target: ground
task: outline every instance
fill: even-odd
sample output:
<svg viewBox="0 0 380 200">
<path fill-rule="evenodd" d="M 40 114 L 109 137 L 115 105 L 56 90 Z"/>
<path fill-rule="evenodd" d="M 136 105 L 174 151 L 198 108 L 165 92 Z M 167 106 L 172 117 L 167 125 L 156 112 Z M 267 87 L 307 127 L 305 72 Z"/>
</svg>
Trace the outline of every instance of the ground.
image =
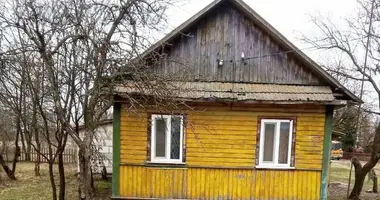
<svg viewBox="0 0 380 200">
<path fill-rule="evenodd" d="M 15 200 L 40 200 L 51 199 L 51 190 L 47 168 L 47 164 L 42 164 L 41 169 L 41 177 L 34 177 L 34 163 L 27 163 L 19 163 L 17 167 L 17 181 L 11 181 L 6 177 L 4 173 L 0 172 L 0 199 Z M 341 160 L 339 161 L 332 161 L 331 168 L 329 194 L 329 200 L 341 200 L 345 199 L 347 189 L 350 165 L 349 161 L 345 160 Z M 78 192 L 76 173 L 76 165 L 65 165 L 66 172 L 67 190 L 67 199 L 77 199 Z M 95 183 L 97 190 L 97 195 L 98 199 L 109 199 L 111 195 L 111 181 L 105 181 L 97 180 Z M 370 183 L 366 179 L 363 191 L 361 196 L 363 200 L 380 200 L 380 194 L 375 194 L 364 192 L 372 188 L 371 181 Z M 380 164 L 375 168 L 377 175 L 380 175 Z M 352 177 L 352 184 L 354 180 L 354 177 Z"/>
<path fill-rule="evenodd" d="M 334 160 L 331 164 L 330 182 L 329 191 L 329 200 L 342 200 L 346 198 L 347 192 L 348 182 L 349 178 L 350 164 L 349 160 L 340 160 L 338 161 Z M 372 183 L 371 181 L 367 181 L 367 178 L 366 178 L 363 190 L 361 194 L 361 199 L 364 200 L 380 200 L 380 194 L 367 193 L 366 191 L 372 189 Z M 377 165 L 375 168 L 376 173 L 380 179 L 380 165 Z M 354 181 L 354 170 L 352 170 L 351 184 L 350 188 L 352 189 Z M 380 190 L 380 186 L 379 184 L 379 188 Z M 364 162 L 361 163 L 364 164 Z"/>
<path fill-rule="evenodd" d="M 18 163 L 16 175 L 17 181 L 10 181 L 0 169 L 0 199 L 15 200 L 41 200 L 52 199 L 51 194 L 51 188 L 49 180 L 48 171 L 48 164 L 41 164 L 41 177 L 34 177 L 34 163 L 22 162 L 24 163 Z M 78 190 L 76 172 L 76 164 L 72 165 L 65 165 L 66 175 L 66 185 L 67 199 L 78 199 Z M 111 195 L 111 180 L 107 181 L 96 180 L 95 185 L 97 189 L 97 199 L 109 199 Z M 58 174 L 54 177 L 58 178 Z"/>
</svg>

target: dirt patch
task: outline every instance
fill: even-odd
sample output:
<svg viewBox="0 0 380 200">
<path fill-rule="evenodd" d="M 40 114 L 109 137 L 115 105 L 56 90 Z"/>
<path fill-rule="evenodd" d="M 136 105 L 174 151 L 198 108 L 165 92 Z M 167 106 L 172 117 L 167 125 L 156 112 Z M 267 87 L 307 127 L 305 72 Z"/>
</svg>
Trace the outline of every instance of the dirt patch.
<svg viewBox="0 0 380 200">
<path fill-rule="evenodd" d="M 347 190 L 348 185 L 343 183 L 337 182 L 331 182 L 328 189 L 328 199 L 331 200 L 346 200 Z M 370 193 L 367 192 L 363 190 L 360 197 L 361 197 L 362 200 L 380 200 L 380 194 Z M 352 184 L 351 187 L 352 189 Z"/>
<path fill-rule="evenodd" d="M 335 160 L 331 162 L 330 182 L 328 192 L 328 200 L 341 200 L 346 199 L 347 193 L 348 184 L 350 168 L 350 160 L 341 160 L 337 161 Z M 361 196 L 361 199 L 366 200 L 373 200 L 380 199 L 380 194 L 369 193 L 365 192 L 372 188 L 372 182 L 367 180 L 366 178 Z M 354 171 L 353 169 L 351 179 L 351 190 L 354 183 Z M 378 176 L 380 173 L 380 165 L 376 165 L 375 169 Z M 366 164 L 363 161 L 362 164 Z"/>
</svg>

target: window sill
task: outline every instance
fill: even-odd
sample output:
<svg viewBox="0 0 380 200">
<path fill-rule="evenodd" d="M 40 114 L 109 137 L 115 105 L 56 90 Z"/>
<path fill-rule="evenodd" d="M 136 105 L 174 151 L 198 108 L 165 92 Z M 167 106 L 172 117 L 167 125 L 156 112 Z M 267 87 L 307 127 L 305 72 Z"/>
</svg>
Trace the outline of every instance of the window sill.
<svg viewBox="0 0 380 200">
<path fill-rule="evenodd" d="M 165 168 L 185 168 L 187 167 L 186 163 L 178 162 L 179 163 L 171 162 L 161 162 L 147 161 L 145 164 L 146 167 L 150 167 Z"/>
<path fill-rule="evenodd" d="M 276 170 L 277 169 L 282 170 L 280 169 L 285 170 L 290 170 L 295 169 L 295 167 L 281 166 L 255 166 L 256 169 L 272 169 Z"/>
</svg>

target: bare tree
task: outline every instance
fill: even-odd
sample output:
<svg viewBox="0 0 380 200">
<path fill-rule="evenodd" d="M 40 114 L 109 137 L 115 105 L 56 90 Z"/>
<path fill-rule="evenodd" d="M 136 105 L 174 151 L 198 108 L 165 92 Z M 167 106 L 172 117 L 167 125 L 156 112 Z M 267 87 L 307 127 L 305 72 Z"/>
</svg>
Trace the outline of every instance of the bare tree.
<svg viewBox="0 0 380 200">
<path fill-rule="evenodd" d="M 378 109 L 380 105 L 380 82 L 378 77 L 380 72 L 380 29 L 378 28 L 380 24 L 380 8 L 378 3 L 373 0 L 362 0 L 358 2 L 359 10 L 356 16 L 346 20 L 346 27 L 338 26 L 328 19 L 323 19 L 314 17 L 312 20 L 321 34 L 315 38 L 305 38 L 305 41 L 320 49 L 333 54 L 341 58 L 339 64 L 330 66 L 325 68 L 332 74 L 347 79 L 353 85 L 363 82 L 362 89 L 370 88 L 370 98 L 365 99 L 374 99 L 374 102 L 368 102 L 367 107 L 371 107 L 371 103 L 377 104 L 377 108 L 370 109 L 364 108 L 365 111 L 375 114 L 379 114 Z M 355 169 L 355 184 L 349 196 L 350 199 L 358 199 L 362 190 L 363 185 L 366 174 L 375 166 L 380 158 L 378 154 L 380 150 L 380 129 L 377 128 L 374 136 L 370 160 L 364 166 L 356 159 L 351 159 Z"/>
<path fill-rule="evenodd" d="M 14 147 L 15 145 L 14 158 L 11 169 L 8 167 L 3 158 L 0 154 L 0 163 L 4 169 L 10 179 L 16 180 L 15 174 L 18 158 L 20 156 L 21 150 L 19 146 L 20 137 L 23 133 L 22 132 L 22 122 L 21 120 L 23 111 L 22 104 L 23 100 L 25 97 L 25 82 L 21 80 L 23 80 L 23 72 L 15 70 L 9 70 L 9 66 L 13 65 L 12 59 L 5 59 L 3 56 L 2 63 L 0 83 L 1 90 L 0 91 L 0 101 L 2 105 L 10 111 L 14 115 L 11 115 L 15 125 L 14 129 L 15 131 Z"/>
<path fill-rule="evenodd" d="M 92 145 L 94 138 L 94 131 L 105 112 L 109 109 L 113 102 L 114 85 L 123 84 L 126 79 L 138 82 L 142 88 L 160 88 L 155 90 L 160 100 L 153 100 L 154 104 L 168 104 L 162 98 L 167 96 L 161 95 L 159 91 L 168 92 L 165 81 L 154 76 L 149 67 L 160 61 L 159 56 L 146 60 L 141 58 L 140 54 L 149 43 L 151 34 L 160 29 L 165 20 L 165 11 L 171 0 L 123 0 L 115 1 L 97 0 L 52 0 L 48 1 L 18 0 L 8 0 L 2 6 L 0 14 L 0 23 L 2 31 L 6 37 L 3 55 L 12 56 L 28 55 L 34 64 L 40 64 L 43 68 L 43 78 L 45 89 L 45 101 L 36 104 L 44 109 L 52 108 L 54 116 L 58 123 L 55 136 L 65 145 L 65 135 L 69 135 L 79 147 L 79 190 L 81 199 L 93 199 L 93 190 L 91 186 L 91 169 Z M 37 92 L 36 85 L 33 85 L 33 77 L 28 77 L 26 82 L 35 102 L 40 102 L 40 94 L 36 96 Z M 80 121 L 85 125 L 84 138 L 79 137 L 78 132 L 72 123 L 79 124 Z M 138 103 L 141 99 L 130 95 L 127 99 L 133 104 L 143 105 Z M 38 107 L 40 116 L 44 115 L 42 109 Z M 45 124 L 52 118 L 46 117 Z"/>
<path fill-rule="evenodd" d="M 3 108 L 1 111 L 0 126 L 1 131 L 0 136 L 1 142 L 0 161 L 0 165 L 3 169 L 4 171 L 11 180 L 16 180 L 16 175 L 15 175 L 18 158 L 20 152 L 16 144 L 18 137 L 14 126 L 11 119 L 15 116 L 11 114 L 13 113 Z M 10 168 L 6 162 L 7 161 L 12 161 L 12 164 Z"/>
</svg>

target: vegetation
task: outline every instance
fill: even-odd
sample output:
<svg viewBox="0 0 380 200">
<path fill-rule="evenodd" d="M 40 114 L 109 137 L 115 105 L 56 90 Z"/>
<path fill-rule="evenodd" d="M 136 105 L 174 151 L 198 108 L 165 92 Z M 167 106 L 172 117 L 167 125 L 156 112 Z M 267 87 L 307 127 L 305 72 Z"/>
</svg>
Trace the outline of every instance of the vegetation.
<svg viewBox="0 0 380 200">
<path fill-rule="evenodd" d="M 14 181 L 3 179 L 0 183 L 0 193 L 2 199 L 13 200 L 42 200 L 51 199 L 50 180 L 49 182 L 48 165 L 46 164 L 41 164 L 40 177 L 36 178 L 34 175 L 34 163 L 26 162 L 22 162 L 24 163 L 19 163 L 17 172 L 18 176 L 18 180 Z M 67 199 L 78 199 L 78 183 L 76 175 L 77 175 L 77 165 L 65 165 L 66 182 L 67 186 L 66 195 Z M 96 199 L 109 199 L 110 195 L 111 187 L 111 182 L 109 181 L 95 180 L 96 195 Z M 55 165 L 53 166 L 56 168 L 59 166 Z M 58 175 L 57 173 L 54 175 Z"/>
</svg>

